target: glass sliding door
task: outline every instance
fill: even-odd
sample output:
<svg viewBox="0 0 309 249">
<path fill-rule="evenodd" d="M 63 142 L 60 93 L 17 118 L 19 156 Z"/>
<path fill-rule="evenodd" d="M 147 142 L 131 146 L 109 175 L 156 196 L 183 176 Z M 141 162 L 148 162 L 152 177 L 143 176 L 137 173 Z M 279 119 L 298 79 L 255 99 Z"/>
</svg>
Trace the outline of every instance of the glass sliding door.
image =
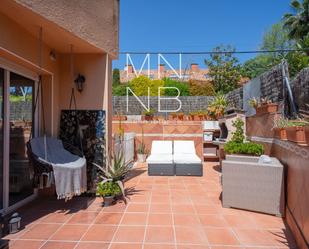
<svg viewBox="0 0 309 249">
<path fill-rule="evenodd" d="M 4 71 L 1 67 L 0 70 L 0 209 L 3 209 L 3 166 L 3 146 L 4 140 L 3 138 L 4 134 L 3 130 L 4 118 L 4 76 Z"/>
<path fill-rule="evenodd" d="M 9 206 L 13 205 L 29 196 L 33 194 L 33 173 L 29 165 L 29 162 L 27 156 L 26 144 L 30 137 L 31 131 L 33 129 L 34 119 L 33 115 L 34 95 L 34 81 L 20 75 L 10 72 L 9 93 L 9 108 L 10 112 L 9 123 L 10 130 L 9 139 Z"/>
</svg>

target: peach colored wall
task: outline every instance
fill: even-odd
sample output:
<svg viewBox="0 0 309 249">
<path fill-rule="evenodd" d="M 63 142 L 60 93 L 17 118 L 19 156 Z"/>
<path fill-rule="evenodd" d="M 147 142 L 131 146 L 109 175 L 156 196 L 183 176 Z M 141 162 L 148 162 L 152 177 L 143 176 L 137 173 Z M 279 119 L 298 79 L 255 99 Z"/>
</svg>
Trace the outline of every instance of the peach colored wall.
<svg viewBox="0 0 309 249">
<path fill-rule="evenodd" d="M 0 56 L 5 59 L 16 64 L 21 65 L 35 73 L 40 73 L 44 74 L 43 81 L 46 119 L 48 134 L 53 134 L 54 136 L 58 134 L 60 110 L 64 108 L 68 108 L 71 89 L 73 84 L 70 80 L 70 65 L 69 61 L 70 55 L 58 53 L 56 61 L 50 60 L 49 55 L 52 45 L 43 44 L 43 59 L 42 70 L 38 68 L 39 49 L 38 45 L 39 43 L 38 38 L 34 36 L 10 18 L 0 12 L 0 28 L 1 32 L 0 43 Z M 111 59 L 106 57 L 108 55 L 103 53 L 97 54 L 84 53 L 86 54 L 74 54 L 74 63 L 75 73 L 80 73 L 84 74 L 86 78 L 85 89 L 81 94 L 76 91 L 78 108 L 83 109 L 105 109 L 111 107 L 111 74 Z M 105 74 L 106 69 L 110 74 L 107 78 Z M 108 118 L 107 123 L 111 123 L 111 118 Z M 111 136 L 111 132 L 109 132 L 109 137 Z"/>
<path fill-rule="evenodd" d="M 118 55 L 118 37 L 119 15 L 119 0 L 76 0 L 72 1 L 64 0 L 50 0 L 46 1 L 38 0 L 14 0 L 18 3 L 49 20 L 57 24 L 67 30 L 71 32 L 76 36 L 92 44 L 115 57 Z"/>
<path fill-rule="evenodd" d="M 0 45 L 1 57 L 26 68 L 35 73 L 39 73 L 38 60 L 39 57 L 38 52 L 38 39 L 30 34 L 11 19 L 1 13 L 0 14 L 0 28 L 2 35 L 0 39 Z M 43 50 L 43 62 L 42 67 L 44 70 L 44 81 L 48 81 L 49 87 L 54 92 L 53 101 L 53 112 L 50 104 L 47 104 L 45 109 L 50 114 L 46 116 L 50 130 L 52 126 L 51 123 L 53 117 L 53 131 L 49 130 L 49 134 L 53 132 L 56 135 L 59 110 L 58 106 L 59 100 L 59 78 L 58 63 L 50 60 L 49 57 L 50 48 L 44 43 Z"/>
</svg>

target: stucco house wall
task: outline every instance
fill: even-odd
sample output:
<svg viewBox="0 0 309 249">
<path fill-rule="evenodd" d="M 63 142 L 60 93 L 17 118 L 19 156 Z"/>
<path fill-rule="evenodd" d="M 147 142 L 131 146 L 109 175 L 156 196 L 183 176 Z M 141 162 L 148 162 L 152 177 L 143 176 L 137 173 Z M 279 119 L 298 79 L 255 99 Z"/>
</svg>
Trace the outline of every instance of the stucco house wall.
<svg viewBox="0 0 309 249">
<path fill-rule="evenodd" d="M 21 0 L 2 0 L 0 7 L 0 28 L 1 32 L 0 43 L 0 59 L 10 62 L 36 75 L 43 74 L 44 98 L 45 113 L 47 124 L 47 133 L 54 136 L 58 135 L 60 111 L 68 108 L 70 99 L 71 89 L 74 85 L 71 79 L 70 66 L 70 44 L 74 45 L 74 76 L 80 73 L 84 75 L 86 79 L 84 91 L 80 93 L 76 91 L 77 109 L 104 109 L 107 113 L 107 126 L 108 138 L 112 137 L 108 127 L 111 123 L 111 117 L 110 113 L 112 106 L 112 92 L 111 87 L 112 81 L 111 74 L 112 70 L 111 66 L 112 60 L 118 56 L 118 0 L 95 0 L 91 1 L 79 0 L 72 1 L 52 0 L 35 1 Z M 42 56 L 42 68 L 39 67 L 39 30 L 42 26 L 43 41 Z M 56 49 L 56 61 L 50 59 L 50 51 Z"/>
</svg>

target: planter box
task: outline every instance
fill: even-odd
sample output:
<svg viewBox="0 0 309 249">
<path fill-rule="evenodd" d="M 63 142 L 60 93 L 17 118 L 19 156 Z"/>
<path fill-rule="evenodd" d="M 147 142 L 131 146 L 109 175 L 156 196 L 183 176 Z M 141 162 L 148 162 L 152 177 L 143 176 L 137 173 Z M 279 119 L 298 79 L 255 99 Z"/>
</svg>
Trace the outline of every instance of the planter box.
<svg viewBox="0 0 309 249">
<path fill-rule="evenodd" d="M 288 140 L 287 137 L 286 129 L 284 128 L 274 128 L 273 131 L 274 129 L 274 134 L 275 138 L 276 138 L 283 140 Z"/>
<path fill-rule="evenodd" d="M 276 113 L 278 110 L 278 104 L 271 103 L 273 104 L 268 104 L 262 105 L 256 108 L 256 115 L 260 115 L 270 113 Z"/>
<path fill-rule="evenodd" d="M 288 140 L 296 143 L 302 146 L 307 146 L 309 142 L 309 140 L 307 140 L 305 130 L 309 128 L 308 127 L 300 126 L 297 126 L 293 127 L 286 127 L 287 138 Z M 307 132 L 308 134 L 308 129 Z"/>
<path fill-rule="evenodd" d="M 121 115 L 123 116 L 113 116 L 112 120 L 115 121 L 126 121 L 127 120 L 127 116 Z"/>
</svg>

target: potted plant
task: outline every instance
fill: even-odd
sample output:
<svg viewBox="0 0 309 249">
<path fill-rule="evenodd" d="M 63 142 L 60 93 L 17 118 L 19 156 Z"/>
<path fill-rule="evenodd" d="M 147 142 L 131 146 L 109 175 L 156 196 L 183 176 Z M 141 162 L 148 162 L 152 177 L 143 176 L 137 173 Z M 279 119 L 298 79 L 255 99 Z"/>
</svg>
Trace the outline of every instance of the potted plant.
<svg viewBox="0 0 309 249">
<path fill-rule="evenodd" d="M 246 155 L 259 156 L 263 154 L 264 153 L 264 149 L 263 145 L 251 142 L 245 141 L 244 130 L 243 125 L 244 127 L 244 122 L 239 118 L 238 118 L 232 124 L 235 129 L 235 133 L 234 131 L 231 140 L 224 145 L 224 151 L 228 154 L 235 154 Z"/>
<path fill-rule="evenodd" d="M 106 180 L 98 183 L 97 190 L 97 195 L 103 197 L 104 205 L 105 206 L 109 206 L 113 204 L 117 195 L 121 194 L 121 189 L 119 185 L 115 182 L 111 180 Z"/>
<path fill-rule="evenodd" d="M 208 113 L 213 119 L 217 120 L 223 116 L 226 108 L 228 104 L 227 101 L 227 100 L 224 95 L 220 94 L 217 94 L 214 99 L 209 105 L 207 109 Z"/>
<path fill-rule="evenodd" d="M 288 125 L 288 120 L 286 118 L 282 117 L 275 117 L 274 120 L 274 127 L 273 127 L 275 139 L 276 138 L 283 140 L 287 140 L 287 136 L 286 129 L 285 129 Z"/>
<path fill-rule="evenodd" d="M 172 120 L 176 120 L 177 118 L 177 113 L 170 113 L 169 115 L 169 119 Z"/>
<path fill-rule="evenodd" d="M 125 161 L 124 154 L 121 148 L 118 152 L 108 153 L 106 163 L 107 164 L 103 166 L 93 163 L 100 171 L 99 176 L 99 182 L 97 186 L 97 195 L 104 197 L 104 202 L 111 203 L 107 201 L 109 201 L 113 199 L 121 197 L 126 201 L 126 198 L 124 189 L 124 185 L 123 181 L 130 169 L 130 167 Z M 106 193 L 100 190 L 108 191 L 105 189 L 113 189 L 114 193 L 114 197 L 112 198 L 113 195 L 109 194 L 105 194 L 103 195 L 99 193 Z M 108 185 L 104 184 L 107 182 L 113 182 L 113 185 L 108 184 Z M 119 188 L 120 189 L 116 188 L 114 184 L 118 184 Z"/>
<path fill-rule="evenodd" d="M 307 146 L 309 145 L 308 134 L 306 136 L 306 129 L 308 131 L 306 127 L 307 126 L 308 127 L 309 126 L 309 122 L 302 120 L 290 120 L 292 121 L 288 121 L 287 127 L 285 128 L 288 140 L 296 143 L 303 146 Z"/>
<path fill-rule="evenodd" d="M 188 116 L 189 120 L 194 121 L 195 113 L 197 112 L 192 111 L 188 113 L 190 114 Z"/>
<path fill-rule="evenodd" d="M 177 114 L 177 119 L 181 121 L 185 120 L 184 119 L 184 113 L 180 112 Z"/>
<path fill-rule="evenodd" d="M 154 110 L 153 109 L 149 109 L 149 111 L 145 111 L 143 112 L 144 118 L 144 120 L 148 121 L 152 121 L 154 116 Z"/>
<path fill-rule="evenodd" d="M 254 99 L 249 100 L 249 105 L 255 108 L 256 110 L 256 115 L 260 115 L 270 113 L 276 113 L 278 110 L 278 104 L 272 103 L 272 101 L 267 99 L 268 98 L 261 98 L 261 100 L 259 101 L 253 98 Z"/>
<path fill-rule="evenodd" d="M 137 161 L 141 163 L 144 163 L 146 160 L 147 155 L 146 148 L 146 147 L 143 141 L 138 145 L 137 154 Z"/>
</svg>

